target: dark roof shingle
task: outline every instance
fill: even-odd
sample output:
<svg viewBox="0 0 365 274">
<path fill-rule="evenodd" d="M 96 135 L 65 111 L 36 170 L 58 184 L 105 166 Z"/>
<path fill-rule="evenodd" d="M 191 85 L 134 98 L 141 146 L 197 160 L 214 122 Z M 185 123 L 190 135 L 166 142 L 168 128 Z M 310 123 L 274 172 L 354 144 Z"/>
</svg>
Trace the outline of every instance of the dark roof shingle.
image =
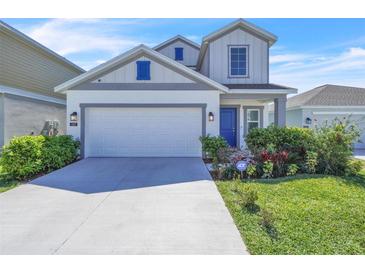
<svg viewBox="0 0 365 274">
<path fill-rule="evenodd" d="M 365 88 L 360 88 L 347 86 L 331 85 L 324 85 L 313 89 L 303 93 L 299 94 L 288 99 L 287 106 L 288 108 L 292 107 L 309 106 L 365 106 Z"/>
</svg>

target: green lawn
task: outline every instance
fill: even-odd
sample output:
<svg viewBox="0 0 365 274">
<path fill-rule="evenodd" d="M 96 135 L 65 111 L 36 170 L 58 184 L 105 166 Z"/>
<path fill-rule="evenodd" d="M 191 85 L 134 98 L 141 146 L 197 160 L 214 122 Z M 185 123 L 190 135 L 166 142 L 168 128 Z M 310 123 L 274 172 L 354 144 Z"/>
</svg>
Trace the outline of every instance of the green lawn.
<svg viewBox="0 0 365 274">
<path fill-rule="evenodd" d="M 221 181 L 216 183 L 243 238 L 245 243 L 251 254 L 365 254 L 365 168 L 360 176 L 352 178 L 345 178 L 330 176 L 298 176 L 294 178 L 278 179 L 267 181 L 262 180 L 232 181 Z M 237 190 L 248 188 L 258 191 L 258 199 L 257 203 L 259 207 L 255 213 L 237 205 Z M 270 211 L 274 219 L 273 226 L 270 230 L 264 229 L 260 222 L 262 220 L 261 213 L 263 209 Z"/>
</svg>

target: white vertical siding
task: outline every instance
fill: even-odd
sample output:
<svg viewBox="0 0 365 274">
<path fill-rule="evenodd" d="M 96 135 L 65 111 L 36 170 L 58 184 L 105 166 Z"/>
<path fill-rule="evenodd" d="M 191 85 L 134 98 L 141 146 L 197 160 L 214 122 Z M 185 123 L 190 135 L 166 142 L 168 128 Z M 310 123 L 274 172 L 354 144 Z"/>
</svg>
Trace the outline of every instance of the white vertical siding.
<svg viewBox="0 0 365 274">
<path fill-rule="evenodd" d="M 209 74 L 210 78 L 224 84 L 241 84 L 264 83 L 268 83 L 268 43 L 240 29 L 237 29 L 225 35 L 210 43 L 209 63 Z M 228 67 L 228 45 L 249 45 L 249 56 L 248 60 L 249 64 L 249 76 L 245 78 L 229 78 L 228 75 L 229 68 Z"/>
<path fill-rule="evenodd" d="M 154 61 L 142 56 L 136 60 L 122 66 L 111 72 L 99 78 L 92 82 L 97 83 L 99 79 L 101 83 L 155 83 L 195 83 L 191 79 L 187 78 L 176 72 Z M 136 80 L 137 72 L 137 68 L 136 61 L 138 60 L 147 60 L 151 61 L 150 70 L 151 76 L 151 80 Z"/>
<path fill-rule="evenodd" d="M 209 77 L 210 77 L 209 74 L 209 53 L 210 51 L 209 46 L 208 44 L 208 48 L 203 58 L 203 61 L 201 66 L 200 73 L 201 73 L 206 76 Z"/>
<path fill-rule="evenodd" d="M 180 40 L 178 40 L 161 49 L 157 51 L 162 54 L 174 60 L 175 60 L 175 48 L 178 47 L 182 47 L 183 49 L 183 54 L 184 60 L 180 61 L 177 61 L 187 66 L 196 66 L 199 53 L 198 49 Z"/>
</svg>

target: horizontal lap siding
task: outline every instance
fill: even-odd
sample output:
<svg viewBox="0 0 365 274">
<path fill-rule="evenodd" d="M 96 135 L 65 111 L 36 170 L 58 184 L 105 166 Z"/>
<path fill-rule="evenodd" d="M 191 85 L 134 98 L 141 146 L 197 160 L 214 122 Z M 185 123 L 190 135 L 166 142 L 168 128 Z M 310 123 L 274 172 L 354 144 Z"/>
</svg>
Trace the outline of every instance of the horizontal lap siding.
<svg viewBox="0 0 365 274">
<path fill-rule="evenodd" d="M 79 75 L 80 73 L 68 66 L 66 66 L 52 59 L 46 55 L 26 44 L 11 37 L 0 31 L 0 47 L 1 51 L 0 66 L 0 84 L 42 93 L 49 95 L 60 97 L 65 97 L 52 91 L 55 86 Z"/>
</svg>

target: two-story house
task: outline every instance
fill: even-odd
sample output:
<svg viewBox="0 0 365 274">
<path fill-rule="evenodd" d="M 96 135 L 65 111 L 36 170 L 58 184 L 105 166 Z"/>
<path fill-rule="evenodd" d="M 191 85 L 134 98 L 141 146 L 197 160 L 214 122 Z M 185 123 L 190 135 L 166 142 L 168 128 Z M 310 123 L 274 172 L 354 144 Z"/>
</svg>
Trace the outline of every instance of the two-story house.
<svg viewBox="0 0 365 274">
<path fill-rule="evenodd" d="M 295 89 L 269 83 L 269 49 L 277 40 L 276 36 L 252 24 L 240 19 L 204 37 L 201 46 L 181 36 L 177 36 L 151 49 L 144 45 L 140 45 L 81 75 L 56 87 L 55 91 L 62 94 L 67 94 L 68 133 L 81 140 L 81 157 L 121 157 L 125 156 L 156 157 L 172 156 L 181 157 L 200 157 L 202 153 L 199 137 L 209 134 L 223 136 L 231 146 L 244 147 L 244 136 L 254 127 L 265 127 L 268 123 L 267 104 L 274 102 L 275 108 L 275 125 L 284 126 L 287 94 L 296 93 Z"/>
<path fill-rule="evenodd" d="M 15 136 L 30 135 L 37 135 L 41 134 L 45 135 L 66 134 L 66 98 L 64 94 L 55 93 L 53 89 L 57 85 L 62 83 L 79 75 L 85 71 L 73 63 L 42 45 L 4 22 L 0 21 L 0 148 Z"/>
</svg>

